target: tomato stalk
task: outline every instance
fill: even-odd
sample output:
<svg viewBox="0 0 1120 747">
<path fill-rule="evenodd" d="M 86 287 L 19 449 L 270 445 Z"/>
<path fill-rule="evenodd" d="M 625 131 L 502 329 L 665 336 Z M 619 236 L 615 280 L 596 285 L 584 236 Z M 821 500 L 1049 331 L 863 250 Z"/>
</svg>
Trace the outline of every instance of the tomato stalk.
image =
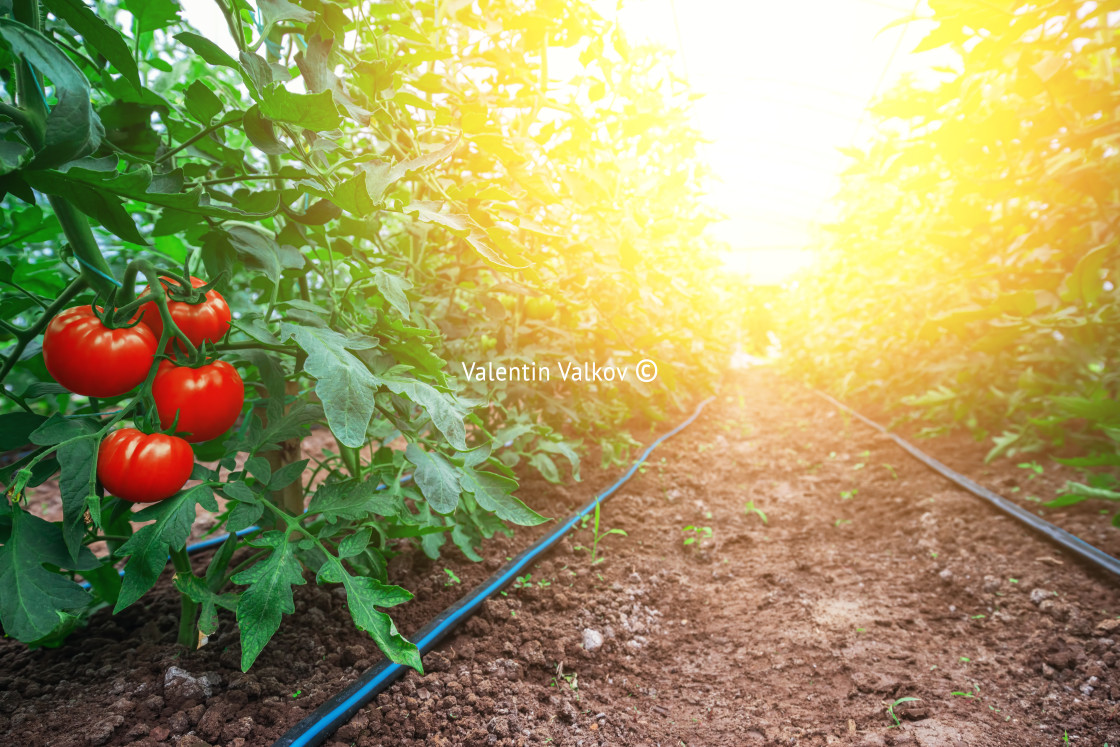
<svg viewBox="0 0 1120 747">
<path fill-rule="evenodd" d="M 72 281 L 62 292 L 57 299 L 48 306 L 35 324 L 25 330 L 16 333 L 17 342 L 0 367 L 0 389 L 6 393 L 6 389 L 2 388 L 2 383 L 22 355 L 28 344 L 42 333 L 53 317 L 63 309 L 87 286 L 84 278 L 79 277 Z"/>
<path fill-rule="evenodd" d="M 126 267 L 124 284 L 115 300 L 121 302 L 120 311 L 127 311 L 129 315 L 143 303 L 154 301 L 162 319 L 164 333 L 171 332 L 171 338 L 179 343 L 191 361 L 196 361 L 199 357 L 199 351 L 175 322 L 168 307 L 167 294 L 159 278 L 159 274 L 149 261 L 135 260 Z M 138 274 L 143 274 L 148 281 L 152 293 L 138 299 L 133 298 L 135 282 Z M 161 339 L 159 350 L 163 350 L 166 340 Z M 188 278 L 186 284 L 187 288 L 191 286 Z M 164 273 L 169 276 L 174 277 L 171 273 Z M 181 282 L 182 278 L 175 278 Z"/>
<path fill-rule="evenodd" d="M 197 626 L 199 607 L 186 593 L 180 591 L 181 608 L 177 642 L 190 650 L 198 649 L 199 644 L 199 632 Z M 170 556 L 177 575 L 180 574 L 195 575 L 188 556 L 185 547 L 170 551 Z"/>
</svg>

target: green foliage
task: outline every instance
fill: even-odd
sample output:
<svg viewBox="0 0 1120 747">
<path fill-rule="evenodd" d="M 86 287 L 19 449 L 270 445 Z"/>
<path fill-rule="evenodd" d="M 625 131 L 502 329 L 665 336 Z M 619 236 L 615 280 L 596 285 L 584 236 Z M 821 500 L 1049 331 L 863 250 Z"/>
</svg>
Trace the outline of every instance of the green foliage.
<svg viewBox="0 0 1120 747">
<path fill-rule="evenodd" d="M 990 445 L 988 459 L 1033 452 L 1050 446 L 1071 446 L 1087 453 L 1115 454 L 1120 443 L 1120 350 L 1117 211 L 1117 145 L 1120 129 L 1114 99 L 1118 59 L 1117 37 L 1109 28 L 1106 5 L 1071 0 L 1050 3 L 931 3 L 933 25 L 917 49 L 952 54 L 953 63 L 938 69 L 938 80 L 922 86 L 908 77 L 872 106 L 878 132 L 866 147 L 845 151 L 851 158 L 838 198 L 843 208 L 820 263 L 785 299 L 781 335 L 790 368 L 828 391 L 896 410 L 898 421 L 916 421 L 925 436 L 963 427 Z"/>
<path fill-rule="evenodd" d="M 436 559 L 448 541 L 474 561 L 485 538 L 547 520 L 516 496 L 517 476 L 537 472 L 548 480 L 578 479 L 586 444 L 600 445 L 606 461 L 619 461 L 635 442 L 620 426 L 654 424 L 713 384 L 726 356 L 720 304 L 728 295 L 710 280 L 717 256 L 697 239 L 712 216 L 701 207 L 696 133 L 688 126 L 689 91 L 665 73 L 662 51 L 630 48 L 618 30 L 582 1 L 490 2 L 482 15 L 469 5 L 271 1 L 219 3 L 239 48 L 232 56 L 184 24 L 178 0 L 21 1 L 0 22 L 0 61 L 9 102 L 0 105 L 0 450 L 23 450 L 0 473 L 8 497 L 0 505 L 0 626 L 23 641 L 58 641 L 98 604 L 119 610 L 142 601 L 172 557 L 184 609 L 179 641 L 191 646 L 236 615 L 244 668 L 250 667 L 294 606 L 292 587 L 307 583 L 342 584 L 353 621 L 393 660 L 419 669 L 419 655 L 384 612 L 412 595 L 387 583 L 386 562 L 411 544 Z M 248 388 L 247 406 L 233 430 L 195 448 L 197 485 L 149 507 L 135 507 L 107 495 L 96 482 L 96 445 L 119 423 L 152 428 L 150 380 L 128 395 L 96 401 L 70 394 L 52 381 L 40 356 L 40 334 L 55 312 L 80 303 L 132 308 L 156 272 L 205 277 L 226 297 L 235 315 L 231 333 L 202 351 L 236 365 Z M 655 382 L 511 383 L 464 381 L 458 363 L 545 364 L 592 358 L 601 365 L 630 366 L 650 357 L 662 373 Z M 198 511 L 216 515 L 218 530 L 257 530 L 222 545 L 204 576 L 191 568 L 183 551 Z M 29 512 L 28 490 L 59 474 L 64 518 L 52 524 Z M 329 428 L 337 448 L 301 461 L 298 443 L 314 427 Z M 572 81 L 549 77 L 548 51 L 559 48 L 579 58 L 582 69 Z M 526 314 L 529 298 L 554 299 L 555 315 Z M 107 536 L 108 554 L 95 558 L 85 546 Z M 707 324 L 692 323 L 697 308 L 714 309 Z"/>
</svg>

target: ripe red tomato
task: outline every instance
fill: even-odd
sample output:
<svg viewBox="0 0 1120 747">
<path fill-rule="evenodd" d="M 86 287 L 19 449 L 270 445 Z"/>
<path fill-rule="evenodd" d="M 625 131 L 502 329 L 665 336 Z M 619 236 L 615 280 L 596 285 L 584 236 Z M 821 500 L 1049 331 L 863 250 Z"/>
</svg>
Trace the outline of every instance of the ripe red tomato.
<svg viewBox="0 0 1120 747">
<path fill-rule="evenodd" d="M 152 385 L 152 392 L 162 428 L 169 428 L 178 413 L 176 432 L 182 433 L 187 441 L 200 442 L 218 437 L 233 425 L 241 411 L 244 400 L 244 385 L 235 368 L 225 361 L 215 361 L 196 368 L 176 365 L 166 360 L 161 362 Z"/>
<path fill-rule="evenodd" d="M 57 382 L 72 392 L 89 397 L 113 397 L 126 393 L 144 381 L 152 364 L 159 340 L 148 327 L 138 324 L 128 328 L 109 329 L 96 315 L 92 307 L 87 305 L 69 308 L 61 312 L 50 321 L 45 331 L 43 341 L 43 355 L 47 370 Z"/>
<path fill-rule="evenodd" d="M 206 293 L 205 300 L 198 304 L 190 304 L 179 301 L 168 300 L 168 308 L 172 318 L 195 347 L 199 347 L 203 341 L 217 342 L 225 335 L 230 326 L 231 312 L 225 300 L 215 288 Z M 158 340 L 163 330 L 163 321 L 155 302 L 149 302 L 141 307 L 142 316 L 141 321 L 150 328 Z M 205 285 L 207 281 L 191 276 L 192 286 L 197 288 Z M 171 278 L 161 277 L 163 283 L 178 286 L 179 282 Z M 173 347 L 178 351 L 182 350 L 181 344 L 176 340 Z M 148 293 L 151 287 L 145 287 L 141 295 Z"/>
<path fill-rule="evenodd" d="M 113 432 L 101 442 L 98 453 L 97 476 L 108 493 L 128 502 L 141 503 L 160 501 L 178 492 L 189 478 L 193 468 L 194 455 L 190 446 L 184 439 L 165 434 L 146 434 L 134 428 L 125 428 Z"/>
</svg>

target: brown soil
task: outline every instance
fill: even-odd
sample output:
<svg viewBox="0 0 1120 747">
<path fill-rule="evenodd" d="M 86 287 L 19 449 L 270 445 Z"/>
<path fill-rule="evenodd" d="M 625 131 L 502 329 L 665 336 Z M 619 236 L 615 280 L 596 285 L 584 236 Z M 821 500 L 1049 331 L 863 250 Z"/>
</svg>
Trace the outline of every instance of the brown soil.
<svg viewBox="0 0 1120 747">
<path fill-rule="evenodd" d="M 525 586 L 509 588 L 425 660 L 427 675 L 408 674 L 327 741 L 331 745 L 524 744 L 601 745 L 1047 745 L 1120 743 L 1120 586 L 926 469 L 893 445 L 800 388 L 757 368 L 737 377 L 695 425 L 655 453 L 648 467 L 605 505 L 601 523 L 628 533 L 603 540 L 604 561 L 594 566 L 577 546 L 591 544 L 585 528 L 534 568 Z M 176 600 L 165 583 L 145 601 L 115 617 L 100 614 L 61 650 L 29 652 L 14 642 L 0 643 L 0 743 L 22 745 L 266 745 L 355 677 L 377 654 L 368 639 L 354 631 L 337 592 L 309 584 L 296 590 L 297 608 L 249 674 L 239 672 L 237 635 L 229 621 L 201 651 L 181 655 L 174 646 Z M 474 565 L 453 557 L 435 564 L 409 554 L 392 563 L 394 580 L 417 592 L 417 599 L 393 613 L 403 630 L 414 631 L 535 535 L 521 531 L 514 540 L 498 539 L 486 548 L 487 563 Z M 568 490 L 526 482 L 521 497 L 553 516 L 563 516 L 608 480 L 601 474 Z M 965 442 L 930 450 L 998 490 L 1026 479 L 1014 463 L 977 468 Z M 1115 552 L 1117 532 L 1100 516 L 1082 535 Z M 711 535 L 684 546 L 686 526 L 711 527 Z M 200 679 L 164 684 L 171 665 Z M 920 698 L 893 708 L 902 725 L 895 729 L 886 707 L 903 696 Z M 603 635 L 602 647 L 588 652 L 585 630 Z M 445 566 L 455 571 L 463 584 L 446 586 Z M 769 519 L 743 512 L 749 500 Z"/>
</svg>

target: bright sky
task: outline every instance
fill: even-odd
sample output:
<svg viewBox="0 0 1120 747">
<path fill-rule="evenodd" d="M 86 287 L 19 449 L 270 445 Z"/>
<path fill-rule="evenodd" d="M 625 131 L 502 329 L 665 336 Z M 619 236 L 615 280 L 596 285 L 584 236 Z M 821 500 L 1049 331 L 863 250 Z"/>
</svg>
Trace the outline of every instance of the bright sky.
<svg viewBox="0 0 1120 747">
<path fill-rule="evenodd" d="M 677 51 L 677 68 L 705 98 L 696 103 L 695 122 L 710 142 L 704 151 L 719 180 L 710 185 L 710 202 L 728 216 L 713 232 L 737 250 L 753 250 L 729 259 L 731 266 L 748 271 L 760 281 L 777 281 L 810 257 L 796 248 L 814 245 L 814 223 L 833 217 L 827 202 L 838 188 L 838 175 L 848 161 L 836 148 L 860 143 L 871 133 L 870 122 L 860 116 L 877 91 L 884 92 L 906 71 L 928 79 L 930 67 L 948 62 L 938 53 L 908 54 L 932 25 L 922 21 L 878 32 L 893 21 L 911 14 L 916 7 L 911 0 L 814 0 L 754 2 L 727 0 L 630 0 L 619 17 L 631 38 L 645 39 Z M 921 15 L 928 13 L 923 2 L 917 8 Z"/>
<path fill-rule="evenodd" d="M 649 41 L 676 51 L 676 68 L 704 98 L 696 103 L 695 123 L 710 143 L 703 151 L 717 178 L 709 186 L 709 200 L 728 217 L 713 232 L 736 250 L 752 250 L 730 260 L 730 265 L 749 271 L 760 280 L 777 281 L 809 256 L 798 249 L 814 245 L 814 223 L 832 217 L 828 205 L 846 161 L 836 148 L 858 143 L 870 133 L 869 122 L 860 116 L 875 93 L 884 91 L 906 71 L 925 78 L 933 65 L 947 63 L 938 53 L 908 54 L 931 26 L 927 21 L 896 27 L 877 35 L 884 26 L 917 10 L 927 14 L 923 1 L 916 7 L 911 0 L 814 0 L 753 2 L 740 0 L 627 0 L 617 18 L 633 41 Z M 207 36 L 228 49 L 233 43 L 214 2 L 184 2 L 184 16 Z M 596 0 L 596 6 L 605 17 L 615 16 L 615 0 Z"/>
</svg>

